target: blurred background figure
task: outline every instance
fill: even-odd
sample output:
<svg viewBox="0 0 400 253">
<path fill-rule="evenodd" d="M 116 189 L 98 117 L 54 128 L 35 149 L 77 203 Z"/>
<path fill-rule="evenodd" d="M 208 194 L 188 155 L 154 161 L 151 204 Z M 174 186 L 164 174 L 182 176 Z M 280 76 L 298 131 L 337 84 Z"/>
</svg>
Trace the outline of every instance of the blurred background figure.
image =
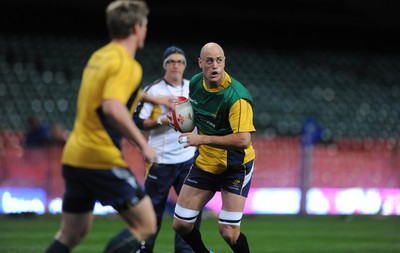
<svg viewBox="0 0 400 253">
<path fill-rule="evenodd" d="M 50 142 L 50 133 L 49 129 L 46 125 L 42 123 L 37 115 L 33 115 L 27 118 L 28 127 L 26 131 L 25 144 L 26 147 L 42 147 L 48 145 Z"/>
<path fill-rule="evenodd" d="M 50 132 L 50 136 L 51 140 L 50 141 L 52 145 L 61 146 L 63 146 L 65 143 L 70 133 L 70 131 L 64 127 L 64 125 L 60 123 L 55 123 L 52 127 Z"/>
</svg>

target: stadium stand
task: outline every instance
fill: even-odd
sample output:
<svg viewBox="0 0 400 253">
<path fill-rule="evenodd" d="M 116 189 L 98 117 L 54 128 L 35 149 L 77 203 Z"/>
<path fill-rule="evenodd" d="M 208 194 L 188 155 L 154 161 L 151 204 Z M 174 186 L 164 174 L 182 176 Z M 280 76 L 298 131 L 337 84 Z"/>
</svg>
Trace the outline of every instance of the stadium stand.
<svg viewBox="0 0 400 253">
<path fill-rule="evenodd" d="M 330 141 L 344 137 L 361 138 L 400 138 L 400 126 L 398 122 L 400 110 L 400 84 L 395 80 L 400 80 L 400 55 L 393 53 L 323 49 L 284 50 L 271 48 L 240 48 L 229 45 L 225 47 L 227 58 L 227 71 L 247 85 L 255 99 L 255 123 L 259 134 L 275 136 L 295 136 L 299 134 L 305 118 L 312 117 L 324 128 L 323 140 Z M 75 102 L 82 69 L 91 51 L 105 42 L 100 40 L 71 37 L 44 37 L 9 35 L 0 35 L 0 41 L 2 52 L 0 59 L 0 101 L 2 113 L 0 129 L 23 129 L 27 114 L 36 113 L 49 124 L 60 122 L 71 129 L 75 108 Z M 144 70 L 143 86 L 156 79 L 161 70 L 158 57 L 165 43 L 149 42 L 138 55 Z M 187 51 L 189 60 L 187 76 L 197 73 L 197 53 L 201 45 L 182 43 L 182 47 Z"/>
</svg>

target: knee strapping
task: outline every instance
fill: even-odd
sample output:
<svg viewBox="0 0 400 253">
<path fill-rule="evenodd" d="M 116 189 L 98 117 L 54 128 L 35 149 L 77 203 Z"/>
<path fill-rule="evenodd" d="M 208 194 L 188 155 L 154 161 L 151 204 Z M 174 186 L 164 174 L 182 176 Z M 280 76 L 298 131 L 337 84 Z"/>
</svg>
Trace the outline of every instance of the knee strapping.
<svg viewBox="0 0 400 253">
<path fill-rule="evenodd" d="M 243 213 L 241 212 L 233 212 L 222 210 L 221 211 L 219 215 L 219 223 L 222 224 L 237 226 L 240 226 L 241 220 Z"/>
<path fill-rule="evenodd" d="M 191 223 L 195 223 L 200 212 L 200 211 L 184 208 L 176 204 L 174 215 L 175 218 Z"/>
</svg>

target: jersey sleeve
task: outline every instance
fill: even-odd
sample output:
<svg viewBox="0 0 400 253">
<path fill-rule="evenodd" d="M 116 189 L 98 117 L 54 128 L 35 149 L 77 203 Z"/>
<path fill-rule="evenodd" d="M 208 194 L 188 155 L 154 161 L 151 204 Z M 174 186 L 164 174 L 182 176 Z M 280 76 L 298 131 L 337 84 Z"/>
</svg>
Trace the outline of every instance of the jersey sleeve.
<svg viewBox="0 0 400 253">
<path fill-rule="evenodd" d="M 139 118 L 144 119 L 146 119 L 150 117 L 154 109 L 154 105 L 153 104 L 148 102 L 144 102 L 139 114 Z M 153 88 L 152 90 L 151 88 L 147 89 L 145 88 L 145 92 L 149 95 L 154 96 Z"/>
<path fill-rule="evenodd" d="M 239 99 L 231 108 L 229 114 L 229 119 L 231 127 L 233 131 L 233 133 L 246 132 L 255 132 L 256 130 L 253 123 L 253 109 L 250 103 L 244 99 Z"/>
</svg>

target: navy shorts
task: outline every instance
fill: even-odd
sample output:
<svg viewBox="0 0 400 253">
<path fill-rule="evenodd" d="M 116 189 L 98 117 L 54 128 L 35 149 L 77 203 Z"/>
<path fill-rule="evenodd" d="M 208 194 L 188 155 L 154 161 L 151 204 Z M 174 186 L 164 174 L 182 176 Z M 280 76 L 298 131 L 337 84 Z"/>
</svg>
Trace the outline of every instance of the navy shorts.
<svg viewBox="0 0 400 253">
<path fill-rule="evenodd" d="M 133 173 L 127 168 L 114 168 L 110 170 L 98 169 L 90 169 L 78 168 L 66 165 L 62 165 L 62 172 L 65 184 L 65 191 L 63 201 L 62 210 L 67 212 L 78 213 L 93 211 L 96 201 L 99 201 L 103 205 L 109 205 L 113 207 L 118 211 L 126 210 L 130 206 L 136 205 L 145 195 L 143 188 L 138 182 Z"/>
<path fill-rule="evenodd" d="M 173 187 L 177 195 L 178 195 L 182 187 L 184 181 L 186 177 L 193 162 L 193 158 L 181 163 L 173 164 L 158 164 L 154 163 L 150 168 L 146 179 L 144 185 L 146 194 L 148 194 L 152 200 L 154 206 L 156 210 L 160 212 L 161 216 L 164 211 L 165 207 L 165 203 L 167 200 L 171 187 Z"/>
<path fill-rule="evenodd" d="M 223 189 L 229 192 L 246 197 L 247 198 L 250 187 L 252 176 L 254 164 L 254 160 L 253 160 L 243 165 L 230 167 L 224 172 L 220 174 L 213 174 L 205 171 L 193 165 L 185 181 L 185 184 L 196 188 L 215 192 Z"/>
</svg>

